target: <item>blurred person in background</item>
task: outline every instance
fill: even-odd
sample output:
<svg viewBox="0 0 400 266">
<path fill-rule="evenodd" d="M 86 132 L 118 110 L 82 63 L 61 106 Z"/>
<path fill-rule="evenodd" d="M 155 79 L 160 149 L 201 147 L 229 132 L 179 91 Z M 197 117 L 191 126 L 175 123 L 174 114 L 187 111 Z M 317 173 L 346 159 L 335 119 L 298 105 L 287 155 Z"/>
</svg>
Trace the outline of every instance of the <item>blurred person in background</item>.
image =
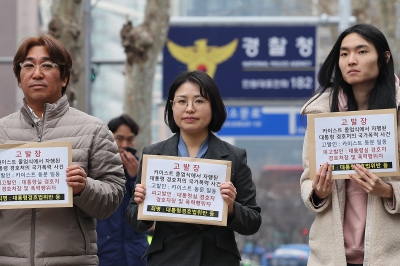
<svg viewBox="0 0 400 266">
<path fill-rule="evenodd" d="M 66 170 L 66 183 L 73 189 L 73 207 L 35 208 L 0 210 L 0 262 L 0 266 L 21 265 L 98 265 L 96 234 L 96 219 L 104 219 L 116 210 L 125 192 L 125 179 L 120 156 L 112 134 L 101 120 L 70 107 L 65 93 L 72 68 L 72 61 L 69 53 L 61 42 L 49 35 L 26 38 L 20 45 L 13 60 L 13 70 L 24 95 L 21 110 L 0 119 L 0 143 L 59 142 L 70 142 L 72 146 L 72 164 Z"/>
<path fill-rule="evenodd" d="M 136 231 L 126 223 L 125 211 L 129 203 L 131 197 L 139 167 L 139 161 L 135 154 L 136 150 L 133 148 L 135 144 L 135 139 L 139 132 L 139 128 L 136 122 L 129 116 L 125 114 L 111 120 L 108 124 L 110 131 L 114 134 L 114 138 L 117 144 L 124 168 L 126 180 L 125 186 L 126 190 L 123 200 L 116 211 L 108 218 L 103 220 L 98 220 L 97 226 L 98 238 L 98 253 L 100 266 L 137 266 L 146 265 L 146 259 L 140 260 L 148 247 L 147 233 L 141 233 Z"/>
<path fill-rule="evenodd" d="M 332 166 L 327 162 L 321 165 L 313 179 L 309 177 L 308 139 L 306 133 L 303 148 L 303 163 L 304 171 L 301 177 L 301 191 L 303 200 L 307 208 L 316 213 L 316 217 L 309 234 L 309 243 L 311 251 L 308 264 L 313 266 L 378 265 L 398 265 L 400 261 L 400 254 L 399 250 L 400 242 L 400 177 L 396 176 L 380 178 L 359 164 L 355 164 L 353 168 L 360 178 L 353 174 L 349 174 L 349 180 L 332 180 Z M 350 27 L 341 33 L 321 68 L 318 77 L 321 88 L 304 106 L 301 113 L 308 114 L 396 108 L 400 101 L 400 97 L 398 89 L 398 80 L 394 73 L 394 65 L 392 55 L 387 40 L 381 31 L 373 26 L 364 24 L 360 24 Z"/>
<path fill-rule="evenodd" d="M 201 71 L 189 71 L 178 75 L 170 86 L 164 112 L 164 120 L 174 134 L 171 138 L 144 148 L 143 154 L 189 157 L 232 161 L 232 169 L 230 182 L 221 182 L 219 193 L 228 205 L 228 217 L 227 226 L 220 226 L 158 221 L 155 227 L 151 244 L 146 253 L 148 266 L 162 265 L 164 266 L 189 265 L 197 266 L 222 265 L 239 266 L 241 258 L 235 238 L 235 232 L 244 235 L 253 235 L 259 230 L 261 223 L 261 210 L 256 201 L 256 188 L 252 178 L 252 174 L 247 162 L 246 150 L 229 144 L 223 141 L 212 133 L 220 130 L 226 118 L 226 110 L 216 84 L 209 75 Z M 154 221 L 138 220 L 138 204 L 142 203 L 146 195 L 146 188 L 141 182 L 141 169 L 140 167 L 134 193 L 127 210 L 127 222 L 136 229 L 143 232 L 152 227 Z"/>
</svg>

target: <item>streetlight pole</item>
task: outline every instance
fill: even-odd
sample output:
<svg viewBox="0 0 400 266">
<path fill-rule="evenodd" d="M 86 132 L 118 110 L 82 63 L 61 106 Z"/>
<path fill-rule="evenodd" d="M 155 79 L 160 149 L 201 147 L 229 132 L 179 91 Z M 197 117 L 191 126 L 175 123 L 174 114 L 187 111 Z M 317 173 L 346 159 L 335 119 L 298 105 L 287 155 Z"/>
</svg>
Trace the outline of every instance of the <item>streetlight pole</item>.
<svg viewBox="0 0 400 266">
<path fill-rule="evenodd" d="M 338 28 L 339 34 L 350 26 L 350 22 L 349 19 L 351 16 L 351 12 L 352 0 L 339 0 L 339 18 L 340 18 L 339 22 L 339 26 Z"/>
</svg>

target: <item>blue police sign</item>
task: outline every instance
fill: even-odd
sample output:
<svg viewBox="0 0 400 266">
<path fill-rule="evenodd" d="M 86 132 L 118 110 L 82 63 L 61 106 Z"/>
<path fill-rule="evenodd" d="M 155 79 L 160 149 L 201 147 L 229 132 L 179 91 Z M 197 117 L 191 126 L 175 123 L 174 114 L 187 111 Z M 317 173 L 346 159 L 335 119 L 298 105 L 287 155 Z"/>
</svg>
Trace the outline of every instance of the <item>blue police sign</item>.
<svg viewBox="0 0 400 266">
<path fill-rule="evenodd" d="M 166 98 L 168 88 L 173 79 L 181 72 L 187 70 L 200 70 L 205 71 L 214 79 L 218 86 L 223 98 L 306 98 L 310 97 L 315 87 L 316 52 L 316 26 L 237 26 L 233 27 L 215 26 L 192 27 L 171 26 L 163 55 L 163 94 Z"/>
<path fill-rule="evenodd" d="M 221 130 L 217 134 L 220 136 L 267 136 L 271 137 L 275 136 L 284 137 L 303 137 L 305 132 L 306 119 L 301 119 L 301 115 L 299 113 L 299 108 L 251 106 L 227 106 L 227 118 Z"/>
</svg>

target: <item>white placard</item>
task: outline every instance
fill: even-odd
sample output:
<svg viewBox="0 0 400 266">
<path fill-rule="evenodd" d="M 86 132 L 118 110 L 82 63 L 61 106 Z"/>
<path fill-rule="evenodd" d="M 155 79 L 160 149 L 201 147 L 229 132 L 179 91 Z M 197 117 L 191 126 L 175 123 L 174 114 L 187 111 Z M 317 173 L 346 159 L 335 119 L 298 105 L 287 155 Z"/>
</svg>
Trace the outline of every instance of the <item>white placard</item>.
<svg viewBox="0 0 400 266">
<path fill-rule="evenodd" d="M 395 175 L 399 173 L 398 158 L 396 111 L 395 109 L 387 109 L 383 110 L 378 110 L 309 115 L 309 145 L 310 158 L 315 160 L 315 163 L 310 161 L 310 171 L 312 164 L 314 174 L 324 162 L 328 162 L 332 167 L 334 178 L 348 178 L 348 174 L 352 174 L 357 173 L 351 168 L 353 164 L 359 164 L 381 176 Z"/>
<path fill-rule="evenodd" d="M 146 188 L 146 195 L 145 200 L 141 208 L 141 218 L 145 219 L 162 220 L 201 223 L 207 223 L 211 222 L 222 223 L 226 214 L 226 204 L 221 195 L 220 190 L 220 184 L 230 179 L 230 162 L 213 160 L 177 157 L 143 155 L 147 162 L 143 164 L 142 181 Z"/>
<path fill-rule="evenodd" d="M 46 207 L 72 207 L 72 189 L 69 188 L 66 181 L 66 169 L 70 164 L 71 160 L 70 156 L 71 147 L 70 143 L 33 143 L 16 145 L 12 144 L 0 145 L 0 208 L 23 208 Z"/>
</svg>

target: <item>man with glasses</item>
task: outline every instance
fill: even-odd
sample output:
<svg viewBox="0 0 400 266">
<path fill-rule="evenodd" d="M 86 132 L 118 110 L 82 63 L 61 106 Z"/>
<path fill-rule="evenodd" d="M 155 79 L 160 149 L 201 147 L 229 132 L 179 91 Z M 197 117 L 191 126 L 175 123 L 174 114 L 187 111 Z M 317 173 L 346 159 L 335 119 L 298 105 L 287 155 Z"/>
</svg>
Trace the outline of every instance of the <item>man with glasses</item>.
<svg viewBox="0 0 400 266">
<path fill-rule="evenodd" d="M 46 35 L 25 39 L 18 49 L 13 61 L 13 69 L 19 85 L 24 93 L 22 108 L 17 112 L 0 119 L 0 143 L 47 142 L 72 142 L 72 165 L 66 169 L 66 183 L 73 189 L 73 208 L 35 208 L 0 210 L 0 225 L 4 228 L 0 232 L 0 265 L 98 265 L 96 227 L 96 219 L 103 219 L 109 216 L 116 210 L 124 195 L 125 190 L 124 186 L 125 180 L 120 156 L 112 134 L 101 120 L 70 107 L 65 92 L 69 81 L 72 64 L 71 57 L 62 43 L 53 37 Z"/>
</svg>

